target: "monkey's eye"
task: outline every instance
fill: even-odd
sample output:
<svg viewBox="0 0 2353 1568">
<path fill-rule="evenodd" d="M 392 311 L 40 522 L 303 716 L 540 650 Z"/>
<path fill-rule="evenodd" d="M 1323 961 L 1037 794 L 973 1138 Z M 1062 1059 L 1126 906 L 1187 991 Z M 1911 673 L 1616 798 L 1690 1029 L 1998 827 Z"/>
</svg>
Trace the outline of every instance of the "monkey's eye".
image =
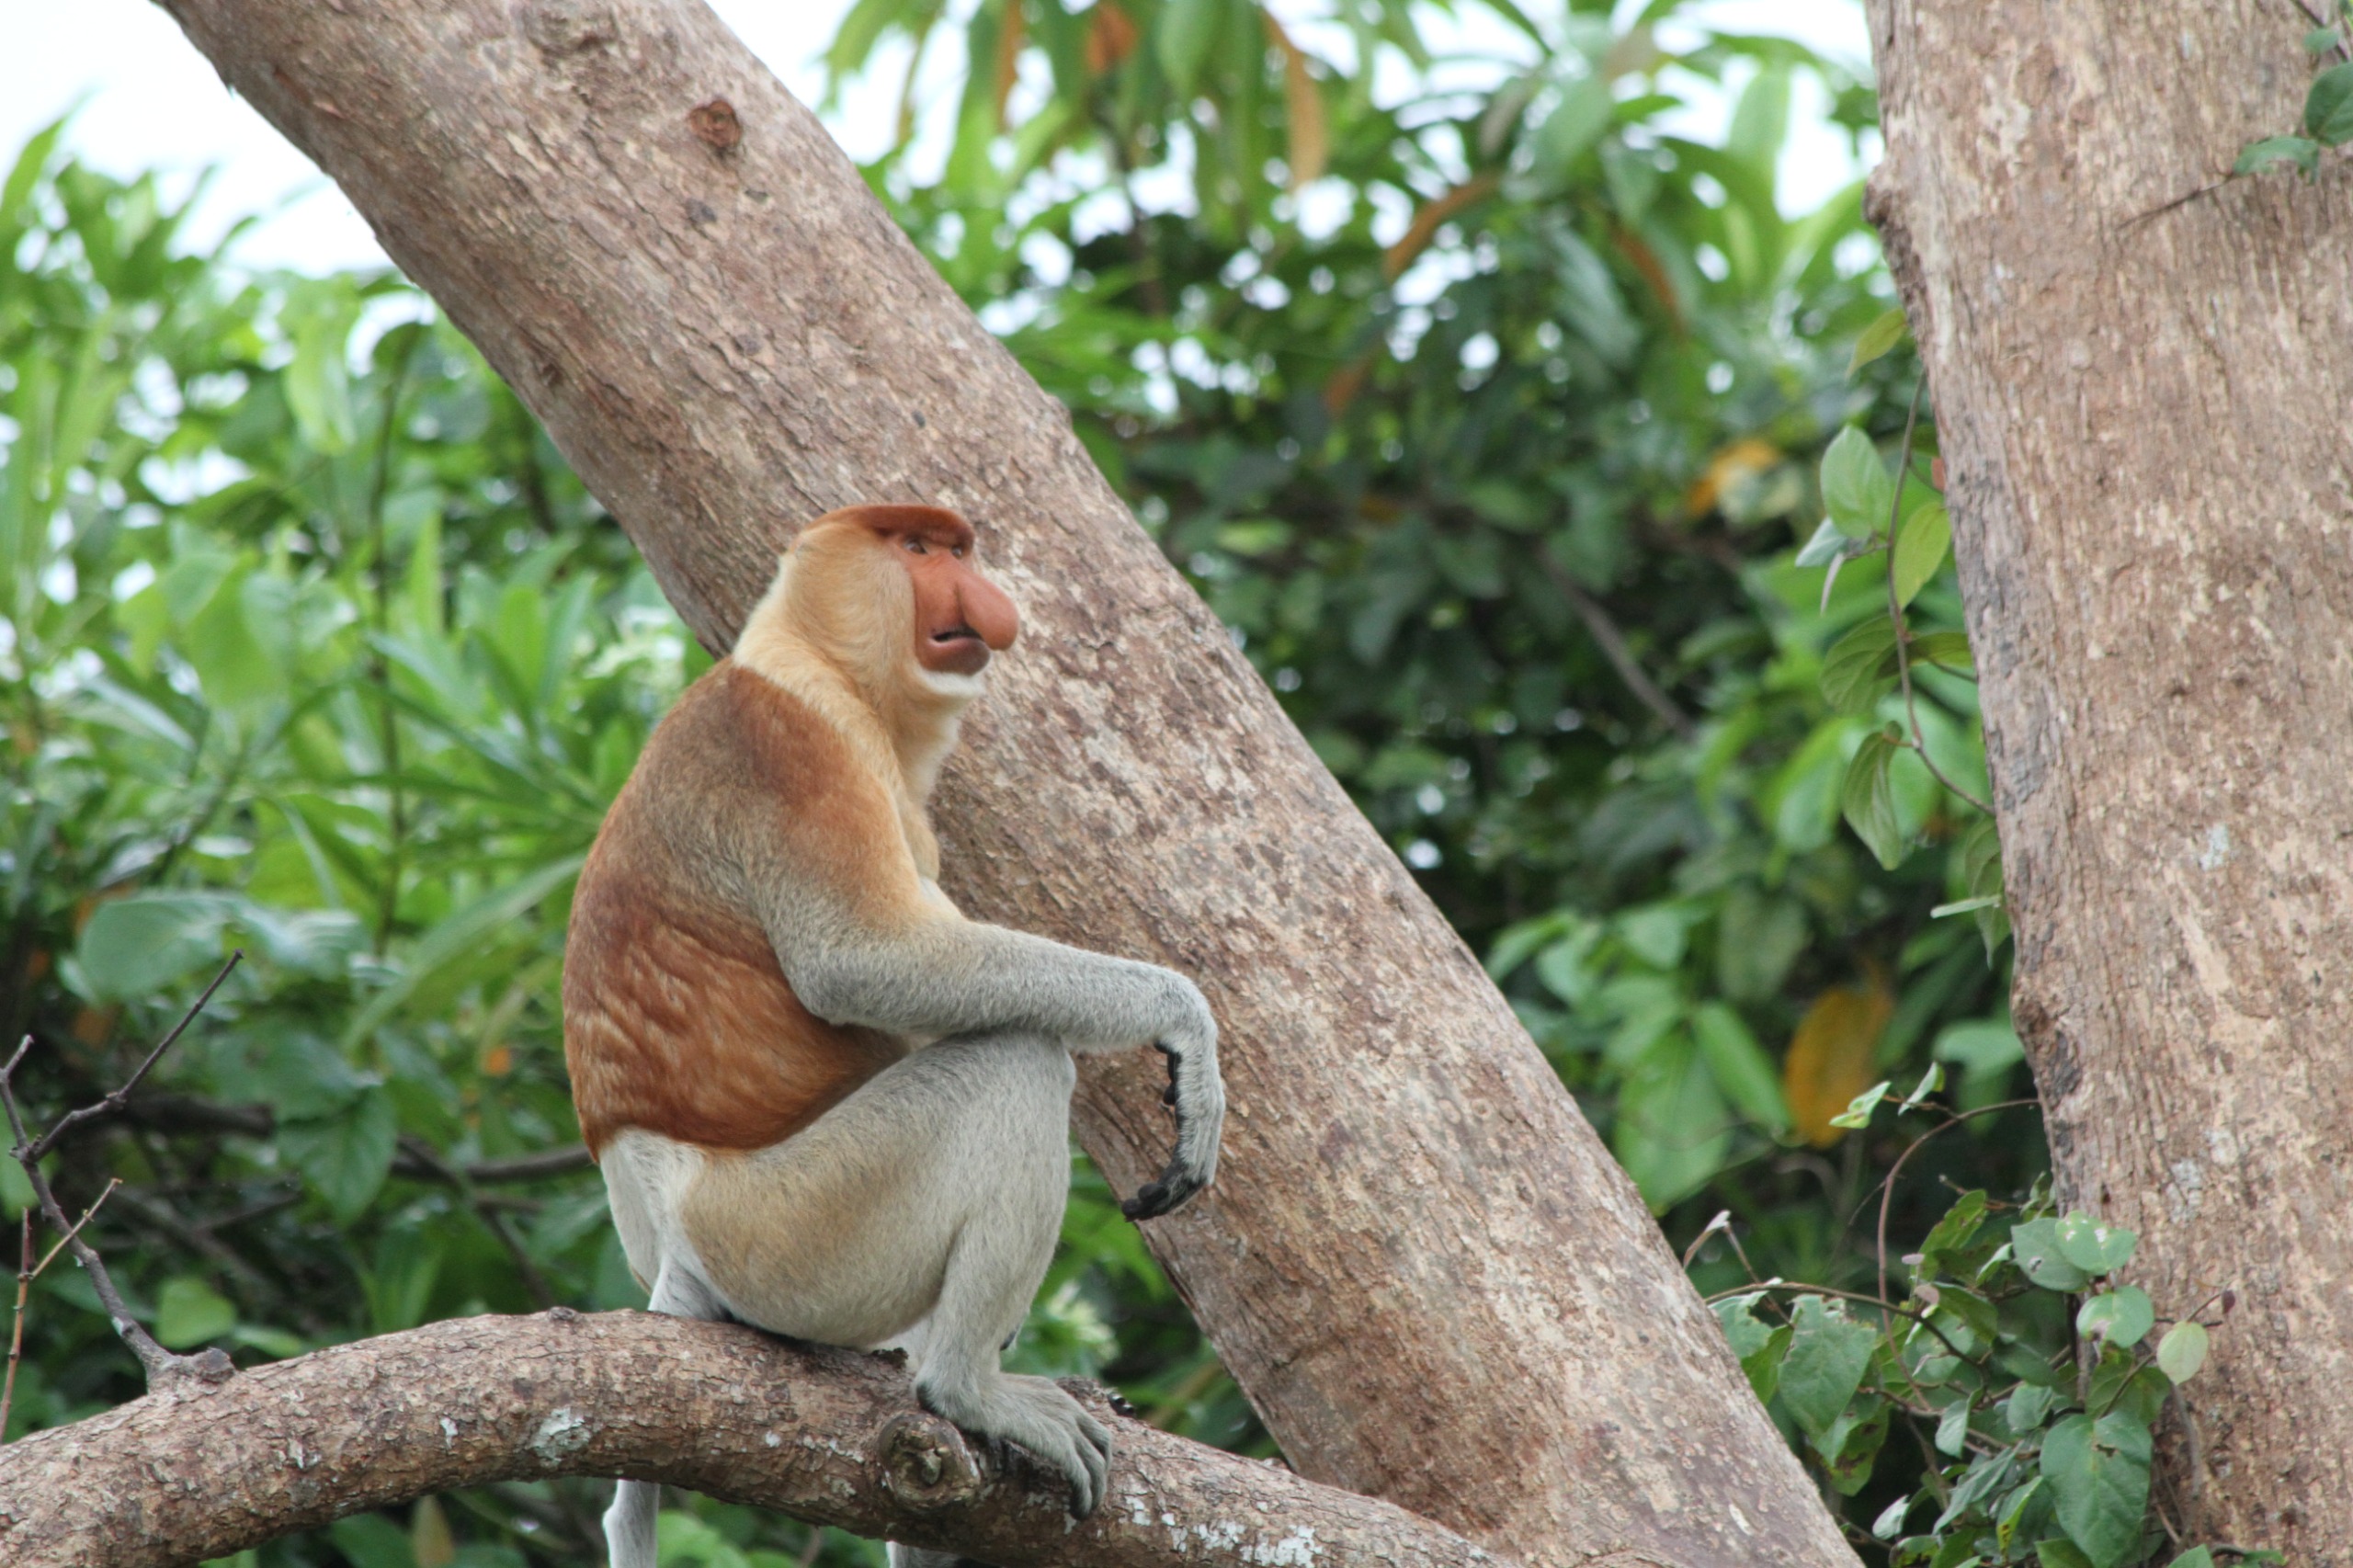
<svg viewBox="0 0 2353 1568">
<path fill-rule="evenodd" d="M 950 551 L 951 556 L 956 559 L 961 560 L 966 556 L 967 552 L 966 549 L 962 547 L 952 547 Z"/>
<path fill-rule="evenodd" d="M 927 544 L 922 539 L 910 536 L 904 542 L 908 551 L 921 555 L 928 553 Z"/>
</svg>

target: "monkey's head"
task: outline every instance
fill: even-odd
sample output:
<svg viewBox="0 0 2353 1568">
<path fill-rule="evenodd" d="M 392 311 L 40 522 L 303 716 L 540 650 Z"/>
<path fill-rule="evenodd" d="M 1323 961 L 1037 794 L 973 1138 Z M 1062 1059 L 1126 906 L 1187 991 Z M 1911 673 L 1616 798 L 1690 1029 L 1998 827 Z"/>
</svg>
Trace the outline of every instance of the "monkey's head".
<svg viewBox="0 0 2353 1568">
<path fill-rule="evenodd" d="M 806 526 L 792 547 L 781 582 L 783 610 L 798 631 L 873 687 L 895 685 L 906 675 L 941 695 L 967 696 L 993 653 L 1011 648 L 1018 632 L 1018 615 L 1006 595 L 980 574 L 974 562 L 976 540 L 972 527 L 955 512 L 930 506 L 885 505 L 848 507 L 827 514 Z"/>
</svg>

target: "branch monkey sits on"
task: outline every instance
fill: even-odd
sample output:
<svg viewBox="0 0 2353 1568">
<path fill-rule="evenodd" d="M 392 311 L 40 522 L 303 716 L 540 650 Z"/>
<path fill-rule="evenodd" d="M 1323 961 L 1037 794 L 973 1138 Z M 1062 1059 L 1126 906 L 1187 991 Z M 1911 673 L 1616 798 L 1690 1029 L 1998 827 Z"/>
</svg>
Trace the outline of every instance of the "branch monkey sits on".
<svg viewBox="0 0 2353 1568">
<path fill-rule="evenodd" d="M 1213 1177 L 1223 1111 L 1214 1022 L 1198 988 L 1174 971 L 965 919 L 942 892 L 926 799 L 992 653 L 1012 646 L 1018 626 L 1013 603 L 973 567 L 974 531 L 952 511 L 879 505 L 828 513 L 802 531 L 730 654 L 691 687 L 658 727 L 608 817 L 578 881 L 563 978 L 566 1052 L 582 1131 L 602 1167 L 623 1247 L 655 1311 L 707 1320 L 731 1316 L 783 1335 L 849 1346 L 905 1346 L 924 1405 L 980 1437 L 1016 1442 L 1069 1478 L 1074 1515 L 1092 1512 L 1108 1483 L 1108 1431 L 1050 1381 L 1003 1374 L 998 1362 L 1051 1259 L 1066 1196 L 1071 1052 L 1154 1045 L 1167 1056 L 1177 1145 L 1165 1171 L 1125 1206 L 1133 1219 L 1167 1213 Z M 605 1521 L 613 1568 L 654 1568 L 656 1485 L 624 1480 Z"/>
</svg>

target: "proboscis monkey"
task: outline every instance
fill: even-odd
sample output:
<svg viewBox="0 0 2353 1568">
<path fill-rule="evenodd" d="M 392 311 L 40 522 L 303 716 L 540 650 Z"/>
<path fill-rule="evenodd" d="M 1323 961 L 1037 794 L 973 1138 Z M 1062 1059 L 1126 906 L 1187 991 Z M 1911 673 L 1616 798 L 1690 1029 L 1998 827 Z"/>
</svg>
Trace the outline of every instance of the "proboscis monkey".
<svg viewBox="0 0 2353 1568">
<path fill-rule="evenodd" d="M 1177 973 L 964 918 L 942 892 L 926 800 L 985 665 L 1017 636 L 1014 605 L 973 566 L 974 530 L 952 511 L 878 505 L 829 513 L 802 530 L 731 654 L 693 685 L 659 725 L 607 819 L 578 881 L 563 980 L 567 1056 L 583 1135 L 601 1165 L 623 1247 L 655 1311 L 710 1320 L 731 1316 L 786 1336 L 849 1346 L 905 1346 L 925 1406 L 979 1436 L 1015 1442 L 1068 1477 L 1075 1516 L 1098 1505 L 1108 1480 L 1109 1433 L 1050 1381 L 1003 1374 L 998 1363 L 1050 1261 L 1066 1197 L 1071 1052 L 1153 1045 L 1166 1054 L 1177 1144 L 1166 1169 L 1124 1207 L 1134 1219 L 1165 1213 L 1212 1179 L 1223 1112 L 1214 1021 L 1198 988 Z M 624 1480 L 605 1522 L 614 1568 L 654 1568 L 656 1485 Z"/>
</svg>

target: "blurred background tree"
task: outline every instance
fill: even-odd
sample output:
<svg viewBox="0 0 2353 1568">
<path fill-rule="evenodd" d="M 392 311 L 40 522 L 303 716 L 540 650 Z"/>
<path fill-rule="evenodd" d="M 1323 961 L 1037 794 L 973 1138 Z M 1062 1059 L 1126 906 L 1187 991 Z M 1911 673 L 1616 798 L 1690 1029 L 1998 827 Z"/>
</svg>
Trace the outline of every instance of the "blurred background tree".
<svg viewBox="0 0 2353 1568">
<path fill-rule="evenodd" d="M 1915 380 L 1855 187 L 1791 213 L 1776 189 L 1795 84 L 1816 82 L 1851 135 L 1873 124 L 1870 86 L 1790 40 L 1712 33 L 1657 4 L 1473 14 L 1357 0 L 1289 25 L 1252 0 L 858 0 L 827 55 L 838 90 L 874 91 L 885 45 L 966 60 L 936 157 L 919 158 L 910 63 L 898 147 L 869 166 L 873 187 L 982 317 L 1072 411 L 1088 448 L 1491 970 L 1711 1291 L 1771 1275 L 1875 1291 L 1877 1186 L 1927 1119 L 1833 1125 L 1858 1093 L 1949 1063 L 1948 1109 L 1988 1107 L 2018 1091 L 2000 920 L 1931 917 L 1986 890 L 1982 744 L 1963 658 L 1913 666 L 1914 703 L 1887 691 L 1888 576 L 1817 542 L 1823 453 L 1850 426 L 1872 472 L 1832 463 L 1882 509 L 1927 494 L 1931 426 L 1886 494 Z M 67 159 L 54 130 L 25 147 L 0 195 L 0 747 L 5 1022 L 39 1039 L 28 1088 L 44 1114 L 108 1089 L 233 944 L 252 955 L 131 1114 L 55 1156 L 69 1203 L 123 1177 L 91 1228 L 167 1346 L 222 1345 L 247 1361 L 460 1312 L 638 1304 L 570 1118 L 556 991 L 571 877 L 653 722 L 705 663 L 622 539 L 507 390 L 398 277 L 257 275 L 175 243 L 187 208 Z M 1156 1424 L 1253 1453 L 1274 1448 L 1083 1159 L 1063 1248 L 1014 1360 L 1118 1383 Z M 558 1483 L 463 1494 L 266 1548 L 260 1562 L 427 1568 L 595 1561 L 600 1487 Z M 10 1432 L 75 1419 L 139 1391 L 84 1278 L 60 1267 L 35 1288 Z M 1905 1251 L 1961 1187 L 2020 1192 L 2045 1164 L 2030 1112 L 1979 1116 L 1905 1165 L 1888 1233 Z M 696 1499 L 665 1520 L 665 1561 L 722 1567 L 873 1559 L 870 1546 Z M 1960 626 L 1951 568 L 1928 559 L 1909 615 L 1924 630 Z M 1884 1473 L 1847 1506 L 1859 1521 L 1918 1482 L 1920 1460 L 1892 1454 Z M 1686 98 L 1737 90 L 1720 140 L 1680 134 Z"/>
</svg>

